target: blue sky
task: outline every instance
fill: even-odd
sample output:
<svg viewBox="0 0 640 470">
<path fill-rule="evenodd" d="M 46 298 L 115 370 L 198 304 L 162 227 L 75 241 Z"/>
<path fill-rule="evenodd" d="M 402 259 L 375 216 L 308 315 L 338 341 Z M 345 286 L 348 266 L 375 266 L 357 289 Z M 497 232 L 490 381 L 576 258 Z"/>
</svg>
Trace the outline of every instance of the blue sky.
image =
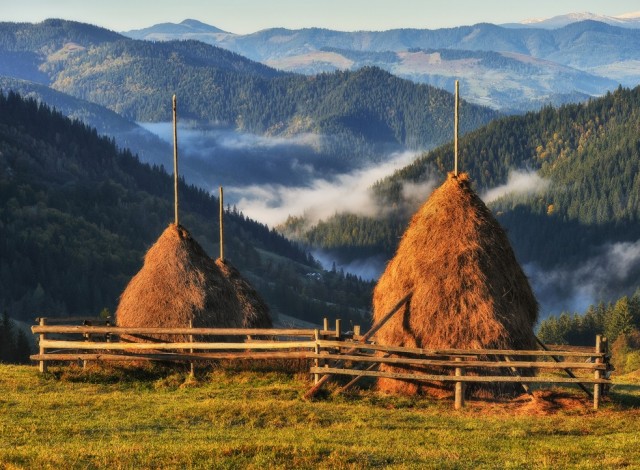
<svg viewBox="0 0 640 470">
<path fill-rule="evenodd" d="M 54 17 L 87 22 L 119 31 L 141 28 L 162 22 L 179 22 L 187 18 L 193 18 L 234 33 L 248 33 L 271 27 L 301 28 L 315 26 L 347 31 L 362 30 L 380 30 L 409 27 L 433 29 L 486 22 L 497 23 L 517 22 L 529 18 L 544 18 L 572 12 L 589 12 L 614 16 L 626 13 L 640 11 L 640 3 L 636 0 L 444 0 L 434 1 L 426 0 L 229 0 L 4 0 L 0 13 L 0 20 L 35 22 Z"/>
</svg>

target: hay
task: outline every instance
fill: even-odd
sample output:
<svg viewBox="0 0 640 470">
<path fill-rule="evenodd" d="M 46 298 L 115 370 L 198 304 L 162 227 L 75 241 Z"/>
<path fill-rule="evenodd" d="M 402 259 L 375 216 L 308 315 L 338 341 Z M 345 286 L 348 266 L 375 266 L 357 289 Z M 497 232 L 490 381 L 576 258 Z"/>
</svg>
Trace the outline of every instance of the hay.
<svg viewBox="0 0 640 470">
<path fill-rule="evenodd" d="M 240 273 L 236 268 L 227 261 L 218 259 L 214 262 L 224 277 L 229 281 L 237 297 L 243 316 L 243 328 L 272 328 L 272 322 L 267 304 L 263 300 L 258 293 Z"/>
<path fill-rule="evenodd" d="M 243 316 L 240 304 L 233 287 L 213 261 L 183 227 L 171 224 L 147 252 L 142 269 L 133 277 L 121 296 L 116 313 L 117 326 L 126 327 L 188 327 L 191 321 L 194 327 L 218 327 L 239 328 L 243 327 Z M 177 341 L 187 341 L 188 337 L 173 335 L 169 337 L 157 337 L 157 339 Z"/>
<path fill-rule="evenodd" d="M 505 232 L 479 197 L 472 191 L 467 174 L 449 175 L 445 183 L 435 191 L 413 217 L 400 243 L 395 257 L 389 262 L 374 291 L 374 322 L 389 311 L 398 300 L 413 290 L 413 295 L 409 308 L 397 313 L 376 335 L 378 342 L 389 345 L 426 348 L 458 348 L 535 349 L 536 345 L 533 330 L 537 318 L 538 306 L 527 279 L 516 259 Z M 381 378 L 379 388 L 388 392 L 414 393 L 419 390 L 416 384 Z"/>
</svg>

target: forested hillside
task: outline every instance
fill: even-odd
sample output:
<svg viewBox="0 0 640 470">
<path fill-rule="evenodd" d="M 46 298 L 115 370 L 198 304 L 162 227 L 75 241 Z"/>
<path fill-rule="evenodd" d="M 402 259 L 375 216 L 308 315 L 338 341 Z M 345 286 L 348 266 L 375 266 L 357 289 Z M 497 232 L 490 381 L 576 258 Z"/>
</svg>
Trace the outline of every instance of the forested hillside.
<svg viewBox="0 0 640 470">
<path fill-rule="evenodd" d="M 38 315 L 95 315 L 105 307 L 113 311 L 119 295 L 130 278 L 141 266 L 143 254 L 172 219 L 172 179 L 163 169 L 142 164 L 128 151 L 119 151 L 111 140 L 99 136 L 96 131 L 76 121 L 72 121 L 33 100 L 25 100 L 15 93 L 0 94 L 0 243 L 0 307 L 12 316 L 30 322 Z M 226 214 L 227 256 L 260 290 L 274 311 L 318 322 L 324 316 L 336 316 L 361 322 L 361 316 L 368 309 L 372 285 L 342 272 L 323 272 L 311 257 L 277 233 L 231 209 Z M 216 253 L 218 201 L 205 192 L 181 182 L 181 221 L 210 254 Z"/>
<path fill-rule="evenodd" d="M 532 262 L 544 267 L 575 264 L 599 252 L 604 244 L 640 240 L 640 180 L 638 176 L 640 168 L 640 86 L 632 90 L 622 88 L 582 105 L 567 105 L 558 109 L 546 108 L 539 112 L 501 119 L 463 137 L 460 143 L 461 168 L 470 174 L 478 192 L 483 193 L 489 189 L 507 183 L 510 171 L 517 170 L 536 172 L 543 187 L 531 193 L 506 195 L 490 204 L 500 221 L 508 230 L 511 241 L 521 262 Z M 380 206 L 393 209 L 382 213 L 382 217 L 365 219 L 354 216 L 339 215 L 309 230 L 291 230 L 312 246 L 343 250 L 354 246 L 391 255 L 414 207 L 406 201 L 404 190 L 407 184 L 418 185 L 443 180 L 445 174 L 452 169 L 452 145 L 448 144 L 425 154 L 415 162 L 376 184 L 373 189 Z M 298 219 L 297 224 L 289 223 L 290 228 L 304 227 Z"/>
<path fill-rule="evenodd" d="M 10 90 L 18 93 L 24 97 L 33 98 L 48 105 L 70 118 L 80 120 L 89 126 L 96 129 L 101 135 L 107 135 L 113 137 L 120 148 L 128 148 L 143 161 L 152 163 L 160 161 L 162 155 L 171 155 L 172 150 L 170 145 L 162 141 L 155 135 L 135 123 L 104 107 L 88 101 L 76 98 L 41 84 L 31 81 L 0 76 L 0 90 L 6 92 Z"/>
<path fill-rule="evenodd" d="M 0 72 L 14 77 L 33 79 L 34 75 L 57 90 L 103 105 L 130 119 L 138 121 L 167 121 L 171 118 L 166 102 L 174 92 L 180 97 L 182 116 L 187 119 L 216 123 L 251 132 L 288 135 L 304 132 L 343 135 L 354 143 L 379 142 L 419 148 L 427 148 L 447 140 L 452 132 L 451 110 L 453 105 L 451 94 L 426 85 L 418 85 L 395 77 L 377 68 L 366 68 L 356 72 L 339 72 L 311 77 L 282 73 L 222 49 L 194 41 L 179 41 L 160 43 L 133 40 L 96 28 L 96 39 L 91 38 L 91 26 L 55 20 L 48 20 L 37 25 L 0 24 L 0 51 L 20 60 L 7 61 Z M 497 116 L 493 110 L 468 104 L 462 109 L 461 124 L 463 132 L 479 127 Z"/>
</svg>

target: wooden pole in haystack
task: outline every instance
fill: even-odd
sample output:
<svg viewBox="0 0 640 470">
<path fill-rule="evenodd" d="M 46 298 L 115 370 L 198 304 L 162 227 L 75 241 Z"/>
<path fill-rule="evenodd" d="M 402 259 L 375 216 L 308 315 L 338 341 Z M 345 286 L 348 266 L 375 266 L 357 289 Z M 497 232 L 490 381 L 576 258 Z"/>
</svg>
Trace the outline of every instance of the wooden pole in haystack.
<svg viewBox="0 0 640 470">
<path fill-rule="evenodd" d="M 459 123 L 459 82 L 457 79 L 455 82 L 455 100 L 454 109 L 455 107 L 454 116 L 454 173 L 457 178 L 458 174 L 458 145 Z"/>
<path fill-rule="evenodd" d="M 174 152 L 174 211 L 175 225 L 178 226 L 179 224 L 178 207 L 178 153 L 177 130 L 177 99 L 175 93 L 172 99 L 173 121 L 173 130 Z"/>
<path fill-rule="evenodd" d="M 220 238 L 220 260 L 224 263 L 224 203 L 223 188 L 221 185 L 219 188 L 219 216 Z"/>
</svg>

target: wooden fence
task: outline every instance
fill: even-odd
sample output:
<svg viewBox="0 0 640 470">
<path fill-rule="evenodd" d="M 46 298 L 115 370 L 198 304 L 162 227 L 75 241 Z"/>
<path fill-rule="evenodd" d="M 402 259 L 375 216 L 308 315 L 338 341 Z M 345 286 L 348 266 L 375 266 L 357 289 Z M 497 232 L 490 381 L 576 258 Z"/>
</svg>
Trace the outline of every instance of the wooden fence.
<svg viewBox="0 0 640 470">
<path fill-rule="evenodd" d="M 49 361 L 129 361 L 175 361 L 193 363 L 199 361 L 238 360 L 300 359 L 310 361 L 310 372 L 314 378 L 314 385 L 305 396 L 312 398 L 323 385 L 334 376 L 346 376 L 352 379 L 337 392 L 346 390 L 365 377 L 383 377 L 412 382 L 454 382 L 455 409 L 463 407 L 465 383 L 516 383 L 529 393 L 529 384 L 576 384 L 592 398 L 594 410 L 598 408 L 603 391 L 610 382 L 607 374 L 610 369 L 606 338 L 597 336 L 595 348 L 575 350 L 511 350 L 423 349 L 381 345 L 371 341 L 375 327 L 362 336 L 357 326 L 353 332 L 342 332 L 339 319 L 333 329 L 329 329 L 326 319 L 322 329 L 247 329 L 211 328 L 132 328 L 111 326 L 108 320 L 73 319 L 83 325 L 55 324 L 42 317 L 37 326 L 32 327 L 33 333 L 39 335 L 40 352 L 30 358 L 39 362 L 41 372 L 45 372 Z M 156 339 L 158 335 L 188 337 L 188 341 L 174 342 Z M 394 370 L 377 370 L 381 364 Z M 543 375 L 533 375 L 537 371 L 543 371 Z M 585 385 L 593 385 L 592 391 Z M 212 338 L 208 342 L 201 338 Z"/>
</svg>

